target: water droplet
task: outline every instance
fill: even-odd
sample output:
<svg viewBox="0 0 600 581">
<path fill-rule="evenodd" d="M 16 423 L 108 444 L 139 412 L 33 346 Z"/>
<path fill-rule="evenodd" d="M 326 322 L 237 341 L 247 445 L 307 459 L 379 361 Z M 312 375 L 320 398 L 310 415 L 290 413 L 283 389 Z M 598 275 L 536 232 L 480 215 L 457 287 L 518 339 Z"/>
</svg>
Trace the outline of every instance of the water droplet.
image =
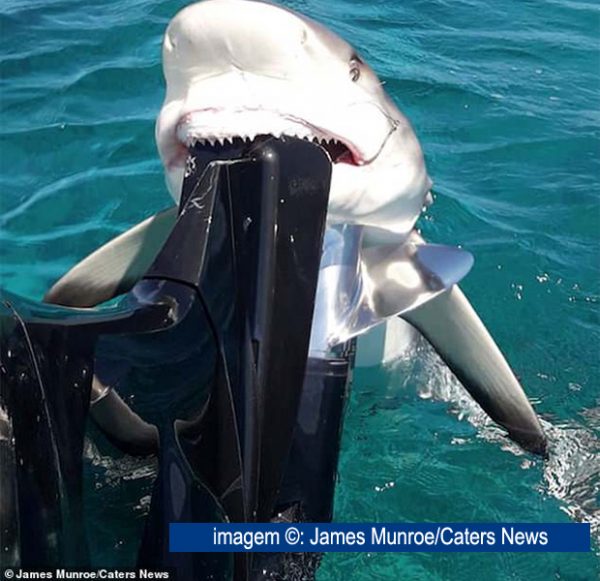
<svg viewBox="0 0 600 581">
<path fill-rule="evenodd" d="M 536 279 L 542 284 L 549 281 L 549 275 L 546 273 L 541 274 L 543 275 L 536 275 Z"/>
</svg>

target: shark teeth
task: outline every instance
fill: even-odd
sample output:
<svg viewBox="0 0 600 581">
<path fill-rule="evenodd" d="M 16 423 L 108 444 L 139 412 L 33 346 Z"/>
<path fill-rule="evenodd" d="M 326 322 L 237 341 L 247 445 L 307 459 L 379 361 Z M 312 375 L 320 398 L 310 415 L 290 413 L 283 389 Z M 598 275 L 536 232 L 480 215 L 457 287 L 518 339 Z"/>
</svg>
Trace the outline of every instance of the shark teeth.
<svg viewBox="0 0 600 581">
<path fill-rule="evenodd" d="M 246 144 L 251 144 L 256 138 L 259 135 L 271 136 L 277 139 L 289 137 L 301 139 L 312 142 L 326 149 L 334 163 L 342 162 L 356 165 L 350 149 L 343 141 L 329 135 L 304 131 L 295 131 L 291 132 L 281 131 L 273 131 L 269 132 L 265 132 L 241 134 L 237 135 L 220 133 L 215 135 L 200 135 L 190 132 L 184 141 L 185 144 L 188 148 L 198 146 L 209 147 L 233 145 L 237 141 L 241 141 Z"/>
<path fill-rule="evenodd" d="M 209 135 L 205 136 L 191 135 L 186 139 L 186 145 L 190 146 L 201 145 L 209 145 L 213 146 L 217 144 L 224 145 L 229 144 L 233 144 L 235 139 L 240 139 L 246 143 L 253 142 L 257 135 L 269 135 L 278 139 L 286 137 L 291 137 L 313 142 L 317 144 L 324 144 L 345 145 L 342 141 L 333 137 L 325 135 L 310 135 L 275 131 L 255 134 L 237 135 Z"/>
</svg>

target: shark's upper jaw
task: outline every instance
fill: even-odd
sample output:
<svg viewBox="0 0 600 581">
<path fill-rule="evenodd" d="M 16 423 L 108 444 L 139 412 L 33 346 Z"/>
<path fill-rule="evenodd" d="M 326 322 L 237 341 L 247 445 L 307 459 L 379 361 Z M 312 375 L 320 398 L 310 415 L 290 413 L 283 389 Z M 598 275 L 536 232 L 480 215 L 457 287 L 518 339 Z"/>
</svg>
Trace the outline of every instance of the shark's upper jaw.
<svg viewBox="0 0 600 581">
<path fill-rule="evenodd" d="M 253 142 L 257 136 L 268 136 L 276 138 L 293 137 L 307 140 L 320 144 L 328 153 L 333 164 L 342 163 L 357 166 L 365 164 L 364 153 L 357 144 L 344 136 L 338 135 L 314 125 L 302 118 L 263 109 L 248 109 L 242 107 L 234 110 L 220 109 L 203 109 L 191 112 L 181 117 L 176 128 L 177 140 L 187 149 L 199 144 L 206 147 L 223 145 L 239 139 L 245 142 Z M 176 163 L 181 163 L 181 157 Z"/>
</svg>

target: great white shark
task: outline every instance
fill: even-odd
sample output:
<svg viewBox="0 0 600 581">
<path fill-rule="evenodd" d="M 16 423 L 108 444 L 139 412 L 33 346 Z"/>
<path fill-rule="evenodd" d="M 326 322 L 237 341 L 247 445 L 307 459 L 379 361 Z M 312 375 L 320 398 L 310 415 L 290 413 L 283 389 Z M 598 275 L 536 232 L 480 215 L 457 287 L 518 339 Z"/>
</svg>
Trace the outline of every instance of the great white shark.
<svg viewBox="0 0 600 581">
<path fill-rule="evenodd" d="M 156 140 L 170 194 L 178 202 L 191 147 L 213 147 L 241 140 L 294 137 L 319 143 L 328 153 L 333 166 L 327 220 L 330 232 L 338 232 L 355 252 L 344 275 L 353 272 L 370 309 L 376 313 L 367 324 L 356 325 L 356 312 L 348 314 L 341 326 L 348 332 L 339 341 L 360 333 L 397 315 L 417 329 L 430 343 L 480 406 L 525 449 L 545 454 L 546 441 L 540 422 L 508 363 L 470 303 L 456 284 L 441 285 L 438 292 L 422 292 L 423 272 L 415 270 L 415 263 L 426 261 L 425 243 L 414 228 L 423 208 L 431 202 L 431 184 L 421 147 L 410 123 L 386 93 L 376 74 L 349 43 L 313 20 L 280 6 L 249 0 L 208 0 L 187 6 L 172 19 L 164 36 L 162 56 L 167 93 L 156 123 Z M 65 275 L 50 291 L 45 300 L 73 306 L 91 306 L 130 288 L 146 270 L 173 226 L 175 211 L 155 215 L 101 248 Z M 435 271 L 456 269 L 454 261 L 462 261 L 457 281 L 468 269 L 464 258 L 437 252 Z M 386 249 L 393 245 L 398 256 L 394 269 L 382 269 L 376 248 L 383 243 Z M 310 342 L 331 344 L 332 326 L 325 326 Z M 325 302 L 317 300 L 316 311 L 322 317 Z"/>
</svg>

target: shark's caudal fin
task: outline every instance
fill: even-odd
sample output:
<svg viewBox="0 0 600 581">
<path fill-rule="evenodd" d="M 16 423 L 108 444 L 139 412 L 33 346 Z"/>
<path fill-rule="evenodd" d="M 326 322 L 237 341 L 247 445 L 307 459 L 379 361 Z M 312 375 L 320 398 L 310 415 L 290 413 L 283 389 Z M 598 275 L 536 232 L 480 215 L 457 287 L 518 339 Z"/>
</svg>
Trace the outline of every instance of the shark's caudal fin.
<svg viewBox="0 0 600 581">
<path fill-rule="evenodd" d="M 508 430 L 510 437 L 527 450 L 543 455 L 546 451 L 546 439 L 538 419 L 522 388 L 493 339 L 461 290 L 455 287 L 402 316 L 407 321 L 417 328 L 432 345 L 469 393 L 492 419 Z"/>
<path fill-rule="evenodd" d="M 130 290 L 148 269 L 165 242 L 177 219 L 177 207 L 173 207 L 149 218 L 105 244 L 75 266 L 53 285 L 44 298 L 45 302 L 72 307 L 91 307 Z"/>
</svg>

